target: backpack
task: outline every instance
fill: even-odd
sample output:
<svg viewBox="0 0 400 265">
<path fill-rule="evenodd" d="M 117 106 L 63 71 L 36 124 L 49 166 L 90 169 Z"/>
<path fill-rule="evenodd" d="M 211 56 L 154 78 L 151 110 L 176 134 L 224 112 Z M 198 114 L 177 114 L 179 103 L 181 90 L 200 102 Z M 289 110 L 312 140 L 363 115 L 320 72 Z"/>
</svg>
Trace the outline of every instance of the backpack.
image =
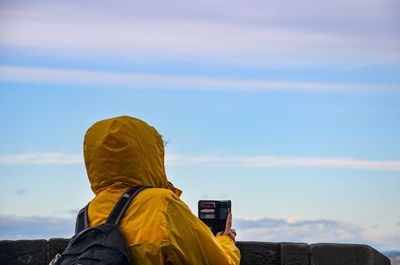
<svg viewBox="0 0 400 265">
<path fill-rule="evenodd" d="M 128 190 L 121 197 L 112 210 L 105 223 L 94 227 L 88 227 L 88 208 L 89 204 L 80 211 L 77 217 L 75 235 L 72 237 L 63 253 L 58 255 L 51 261 L 49 265 L 98 265 L 102 264 L 117 265 L 132 265 L 129 251 L 123 234 L 119 227 L 119 224 L 124 214 L 130 203 L 139 192 L 144 189 L 150 187 L 146 186 L 138 186 Z"/>
</svg>

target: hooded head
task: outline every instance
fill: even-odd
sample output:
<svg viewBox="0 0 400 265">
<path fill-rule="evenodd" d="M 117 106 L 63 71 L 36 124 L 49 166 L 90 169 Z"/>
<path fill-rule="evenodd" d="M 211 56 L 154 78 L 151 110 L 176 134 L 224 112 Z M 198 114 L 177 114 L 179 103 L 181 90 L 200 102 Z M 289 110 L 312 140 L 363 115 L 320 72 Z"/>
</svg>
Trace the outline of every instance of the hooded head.
<svg viewBox="0 0 400 265">
<path fill-rule="evenodd" d="M 166 177 L 164 163 L 164 145 L 161 137 L 155 128 L 149 125 L 143 121 L 132 117 L 124 116 L 98 121 L 93 126 L 89 128 L 85 136 L 84 143 L 84 156 L 86 168 L 92 190 L 96 194 L 103 190 L 111 188 L 119 188 L 124 189 L 139 185 L 148 185 L 153 187 L 170 189 L 179 196 L 181 191 L 173 187 L 168 181 Z"/>
</svg>

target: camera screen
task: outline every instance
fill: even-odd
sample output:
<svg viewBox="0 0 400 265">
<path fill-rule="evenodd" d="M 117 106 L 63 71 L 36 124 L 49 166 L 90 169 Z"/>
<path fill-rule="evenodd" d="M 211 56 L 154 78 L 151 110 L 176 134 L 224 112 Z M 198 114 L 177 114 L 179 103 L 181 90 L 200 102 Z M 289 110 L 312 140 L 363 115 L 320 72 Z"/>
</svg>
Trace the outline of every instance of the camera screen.
<svg viewBox="0 0 400 265">
<path fill-rule="evenodd" d="M 219 219 L 226 219 L 228 214 L 228 208 L 221 208 L 220 211 L 219 215 Z"/>
<path fill-rule="evenodd" d="M 216 200 L 200 200 L 198 204 L 198 216 L 212 231 L 214 235 L 218 232 L 225 230 L 225 226 L 228 213 L 231 211 L 231 200 L 224 200 L 220 201 Z"/>
<path fill-rule="evenodd" d="M 215 219 L 216 217 L 216 206 L 215 202 L 203 202 L 200 207 L 199 210 L 199 215 L 200 219 Z"/>
</svg>

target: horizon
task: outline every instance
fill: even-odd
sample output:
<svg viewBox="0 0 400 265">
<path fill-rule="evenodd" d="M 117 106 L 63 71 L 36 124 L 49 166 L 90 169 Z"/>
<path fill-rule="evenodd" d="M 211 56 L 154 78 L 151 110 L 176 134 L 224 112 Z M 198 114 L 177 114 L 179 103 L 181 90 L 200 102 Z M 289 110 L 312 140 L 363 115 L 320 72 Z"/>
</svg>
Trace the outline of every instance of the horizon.
<svg viewBox="0 0 400 265">
<path fill-rule="evenodd" d="M 399 2 L 393 0 L 305 1 L 205 1 L 190 4 L 181 0 L 133 2 L 122 0 L 111 3 L 104 1 L 57 1 L 41 0 L 33 2 L 16 0 L 0 2 L 0 120 L 3 125 L 0 134 L 0 239 L 72 237 L 75 215 L 93 196 L 83 163 L 82 146 L 85 132 L 95 121 L 123 115 L 140 118 L 156 128 L 165 141 L 165 160 L 168 179 L 183 191 L 182 199 L 196 215 L 198 199 L 232 199 L 233 223 L 238 232 L 238 240 L 269 241 L 276 242 L 289 241 L 310 243 L 327 242 L 368 244 L 382 251 L 400 250 L 400 137 L 400 59 Z"/>
</svg>

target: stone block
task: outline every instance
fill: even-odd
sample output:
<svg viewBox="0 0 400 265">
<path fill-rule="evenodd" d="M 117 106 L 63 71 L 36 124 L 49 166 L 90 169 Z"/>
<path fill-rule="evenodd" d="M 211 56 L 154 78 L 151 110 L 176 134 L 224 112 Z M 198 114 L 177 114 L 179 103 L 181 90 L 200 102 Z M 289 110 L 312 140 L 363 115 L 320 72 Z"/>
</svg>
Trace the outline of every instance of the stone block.
<svg viewBox="0 0 400 265">
<path fill-rule="evenodd" d="M 63 252 L 67 245 L 69 241 L 69 239 L 55 238 L 48 240 L 48 246 L 47 259 L 48 263 L 54 258 L 56 254 L 60 254 Z"/>
<path fill-rule="evenodd" d="M 237 245 L 241 252 L 241 265 L 280 265 L 280 243 L 249 242 L 245 242 L 237 242 Z"/>
<path fill-rule="evenodd" d="M 390 265 L 391 263 L 390 259 L 386 256 L 379 252 L 375 249 L 369 246 L 364 246 L 370 249 L 370 264 L 373 265 Z"/>
<path fill-rule="evenodd" d="M 285 243 L 281 243 L 281 265 L 309 265 L 309 255 L 310 247 L 308 244 L 302 243 L 289 243 L 283 242 Z"/>
<path fill-rule="evenodd" d="M 256 242 L 236 242 L 242 254 L 241 265 L 390 265 L 390 260 L 385 256 L 371 247 L 364 245 L 340 244 L 317 244 L 309 245 L 302 243 L 278 243 Z M 68 243 L 69 239 L 50 239 L 49 241 L 43 240 L 20 240 L 14 241 L 8 240 L 0 241 L 0 265 L 47 265 L 50 260 L 58 253 L 62 253 Z"/>
<path fill-rule="evenodd" d="M 0 264 L 15 265 L 29 264 L 32 265 L 47 265 L 47 240 L 21 240 L 13 241 L 9 240 L 0 241 Z"/>
<path fill-rule="evenodd" d="M 311 245 L 310 254 L 310 265 L 390 265 L 390 260 L 386 257 L 371 247 L 366 245 L 350 244 L 328 244 L 315 244 Z"/>
</svg>

